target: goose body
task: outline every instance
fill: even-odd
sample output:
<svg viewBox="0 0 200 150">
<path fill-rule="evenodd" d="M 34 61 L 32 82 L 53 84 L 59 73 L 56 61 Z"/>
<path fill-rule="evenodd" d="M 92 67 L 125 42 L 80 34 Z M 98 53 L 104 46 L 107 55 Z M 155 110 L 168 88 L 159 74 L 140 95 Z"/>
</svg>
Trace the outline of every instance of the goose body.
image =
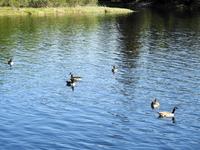
<svg viewBox="0 0 200 150">
<path fill-rule="evenodd" d="M 115 65 L 114 65 L 112 69 L 113 74 L 114 73 L 118 71 L 118 70 Z"/>
<path fill-rule="evenodd" d="M 174 114 L 176 109 L 178 108 L 176 107 L 174 107 L 172 111 L 173 112 L 168 112 L 162 111 L 164 112 L 158 112 L 159 116 L 160 117 L 165 118 L 163 117 L 168 118 L 172 118 L 176 115 Z"/>
<path fill-rule="evenodd" d="M 160 106 L 160 105 L 159 101 L 155 98 L 151 103 L 151 108 L 154 109 L 161 107 Z"/>
<path fill-rule="evenodd" d="M 14 63 L 11 57 L 8 61 L 8 65 L 12 66 Z"/>
<path fill-rule="evenodd" d="M 74 80 L 72 79 L 66 81 L 67 86 L 72 86 L 73 88 L 76 84 Z"/>
</svg>

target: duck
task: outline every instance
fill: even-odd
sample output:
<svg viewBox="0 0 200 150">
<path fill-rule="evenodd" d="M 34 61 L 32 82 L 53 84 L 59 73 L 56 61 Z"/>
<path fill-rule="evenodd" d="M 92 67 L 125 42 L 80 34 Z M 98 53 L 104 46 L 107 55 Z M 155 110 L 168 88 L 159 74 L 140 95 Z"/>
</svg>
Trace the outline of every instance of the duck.
<svg viewBox="0 0 200 150">
<path fill-rule="evenodd" d="M 77 84 L 76 83 L 74 79 L 71 79 L 66 81 L 66 85 L 69 86 L 73 87 Z"/>
<path fill-rule="evenodd" d="M 160 107 L 160 105 L 159 101 L 155 98 L 151 103 L 151 107 L 152 109 L 156 109 Z"/>
<path fill-rule="evenodd" d="M 8 65 L 10 65 L 10 67 L 13 66 L 14 63 L 12 58 L 11 57 L 8 61 Z"/>
<path fill-rule="evenodd" d="M 76 82 L 82 80 L 82 77 L 78 76 L 74 76 L 70 71 L 70 74 L 68 74 L 72 77 L 70 77 L 71 81 L 73 78 L 74 82 Z"/>
<path fill-rule="evenodd" d="M 176 110 L 177 109 L 179 108 L 175 107 L 174 107 L 172 111 L 173 112 L 158 112 L 160 118 L 172 118 L 176 115 L 174 114 Z"/>
<path fill-rule="evenodd" d="M 113 65 L 112 70 L 113 73 L 117 72 L 118 70 L 115 65 Z"/>
</svg>

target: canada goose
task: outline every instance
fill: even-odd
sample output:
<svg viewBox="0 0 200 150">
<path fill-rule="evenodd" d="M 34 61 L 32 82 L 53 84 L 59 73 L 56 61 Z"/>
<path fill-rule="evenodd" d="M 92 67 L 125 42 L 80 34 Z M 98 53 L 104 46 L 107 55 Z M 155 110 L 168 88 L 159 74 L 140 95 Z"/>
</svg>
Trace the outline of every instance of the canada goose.
<svg viewBox="0 0 200 150">
<path fill-rule="evenodd" d="M 66 81 L 66 85 L 69 86 L 73 87 L 77 84 L 76 83 L 74 79 L 71 79 Z"/>
<path fill-rule="evenodd" d="M 151 103 L 151 108 L 154 109 L 161 107 L 160 106 L 160 105 L 159 101 L 155 98 Z"/>
<path fill-rule="evenodd" d="M 158 112 L 159 116 L 159 117 L 163 118 L 164 117 L 169 118 L 173 118 L 174 116 L 175 110 L 179 108 L 175 107 L 174 107 L 172 111 L 173 112 Z"/>
<path fill-rule="evenodd" d="M 113 73 L 117 72 L 118 70 L 115 65 L 113 65 L 112 70 Z"/>
<path fill-rule="evenodd" d="M 82 77 L 78 76 L 74 76 L 70 71 L 70 74 L 71 78 L 70 76 L 71 80 L 73 79 L 75 82 L 78 81 L 82 80 Z"/>
<path fill-rule="evenodd" d="M 8 65 L 10 65 L 10 68 L 14 63 L 12 59 L 11 57 L 8 61 Z"/>
</svg>

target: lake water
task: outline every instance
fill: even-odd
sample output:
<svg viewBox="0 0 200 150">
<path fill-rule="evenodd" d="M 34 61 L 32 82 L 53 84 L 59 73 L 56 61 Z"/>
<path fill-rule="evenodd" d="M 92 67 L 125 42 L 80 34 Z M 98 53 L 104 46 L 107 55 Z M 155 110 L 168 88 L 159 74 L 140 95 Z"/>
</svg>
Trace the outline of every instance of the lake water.
<svg viewBox="0 0 200 150">
<path fill-rule="evenodd" d="M 100 150 L 115 150 L 146 149 L 150 150 L 163 149 L 189 150 L 200 148 L 200 19 L 200 15 L 192 13 L 171 12 L 145 10 L 126 16 L 100 16 L 42 17 L 0 17 L 0 150 L 18 150 L 39 149 L 43 150 L 68 149 L 77 150 L 81 149 Z M 69 77 L 70 72 L 83 77 L 82 81 L 78 83 L 73 90 L 64 83 Z M 175 122 L 170 119 L 158 119 L 157 111 L 171 111 L 174 106 L 178 107 L 175 116 Z M 155 96 L 161 103 L 160 110 L 151 110 L 150 103 Z M 6 62 L 12 56 L 15 64 L 10 68 Z M 118 73 L 112 74 L 112 65 L 117 65 Z"/>
</svg>

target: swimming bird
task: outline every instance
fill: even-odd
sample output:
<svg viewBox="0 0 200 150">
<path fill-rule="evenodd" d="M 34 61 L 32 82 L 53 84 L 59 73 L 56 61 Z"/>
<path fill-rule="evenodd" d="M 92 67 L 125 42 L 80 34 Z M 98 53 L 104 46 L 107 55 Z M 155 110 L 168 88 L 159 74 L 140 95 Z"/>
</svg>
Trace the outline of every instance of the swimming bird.
<svg viewBox="0 0 200 150">
<path fill-rule="evenodd" d="M 8 65 L 10 65 L 10 68 L 14 63 L 12 59 L 11 57 L 8 61 Z"/>
<path fill-rule="evenodd" d="M 69 86 L 73 87 L 77 84 L 76 83 L 74 79 L 71 79 L 66 81 L 66 85 Z"/>
<path fill-rule="evenodd" d="M 70 71 L 70 79 L 72 80 L 73 78 L 74 82 L 82 80 L 82 77 L 78 76 L 74 76 Z"/>
<path fill-rule="evenodd" d="M 159 101 L 155 98 L 151 103 L 151 107 L 152 109 L 156 109 L 160 107 L 160 105 Z"/>
<path fill-rule="evenodd" d="M 172 111 L 173 112 L 158 112 L 160 118 L 165 118 L 163 117 L 168 118 L 173 118 L 174 116 L 175 110 L 179 108 L 175 107 L 174 107 Z"/>
<path fill-rule="evenodd" d="M 113 65 L 112 70 L 113 73 L 116 73 L 118 70 L 115 65 Z"/>
</svg>

